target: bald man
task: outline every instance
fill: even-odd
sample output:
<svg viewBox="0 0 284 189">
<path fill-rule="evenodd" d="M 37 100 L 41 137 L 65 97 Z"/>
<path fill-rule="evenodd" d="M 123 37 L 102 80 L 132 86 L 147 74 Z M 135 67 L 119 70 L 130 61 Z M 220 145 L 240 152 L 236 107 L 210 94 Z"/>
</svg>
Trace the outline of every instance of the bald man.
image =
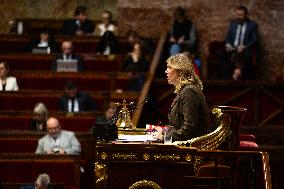
<svg viewBox="0 0 284 189">
<path fill-rule="evenodd" d="M 62 154 L 79 155 L 81 151 L 81 147 L 79 142 L 72 131 L 61 130 L 61 126 L 57 118 L 53 117 L 51 117 L 47 120 L 46 131 L 47 129 L 47 134 L 38 141 L 38 145 L 35 153 L 38 154 Z"/>
<path fill-rule="evenodd" d="M 75 62 L 78 65 L 73 69 L 72 67 L 72 71 L 70 68 L 70 71 L 75 72 L 79 72 L 84 70 L 82 63 L 81 57 L 74 54 L 73 53 L 73 46 L 72 42 L 67 40 L 62 42 L 61 47 L 62 53 L 55 56 L 55 57 L 52 64 L 52 71 L 64 71 L 64 68 L 63 70 L 59 70 L 61 69 L 59 64 L 65 64 L 70 63 L 70 65 Z M 67 68 L 65 71 L 69 71 Z"/>
</svg>

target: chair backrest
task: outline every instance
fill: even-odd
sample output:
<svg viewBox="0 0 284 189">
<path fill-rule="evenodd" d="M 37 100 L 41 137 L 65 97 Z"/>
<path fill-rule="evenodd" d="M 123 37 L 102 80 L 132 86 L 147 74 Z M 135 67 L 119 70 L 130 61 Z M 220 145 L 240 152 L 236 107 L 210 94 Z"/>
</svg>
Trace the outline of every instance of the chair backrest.
<svg viewBox="0 0 284 189">
<path fill-rule="evenodd" d="M 229 133 L 225 143 L 224 141 L 224 144 L 223 149 L 228 150 L 235 150 L 239 149 L 240 139 L 240 128 L 242 124 L 242 121 L 247 110 L 246 108 L 233 106 L 217 106 L 214 108 L 218 108 L 222 110 L 221 111 L 229 117 L 230 117 L 231 122 L 230 123 Z"/>
<path fill-rule="evenodd" d="M 224 114 L 220 108 L 213 108 L 212 113 L 213 114 L 215 115 L 218 126 L 214 131 L 208 134 L 204 135 L 203 136 L 191 139 L 190 142 L 189 141 L 191 147 L 196 147 L 197 149 L 206 150 L 213 150 L 218 148 L 227 138 L 229 133 L 231 120 L 230 118 L 231 117 L 226 114 Z"/>
</svg>

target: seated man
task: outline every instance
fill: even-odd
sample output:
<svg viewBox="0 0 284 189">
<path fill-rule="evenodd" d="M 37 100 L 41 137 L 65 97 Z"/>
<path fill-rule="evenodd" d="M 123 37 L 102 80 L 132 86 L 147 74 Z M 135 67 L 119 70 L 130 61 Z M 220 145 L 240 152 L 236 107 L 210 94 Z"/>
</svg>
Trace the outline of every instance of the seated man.
<svg viewBox="0 0 284 189">
<path fill-rule="evenodd" d="M 117 27 L 115 23 L 113 22 L 112 18 L 112 14 L 111 12 L 106 10 L 106 11 L 103 12 L 101 16 L 101 20 L 102 20 L 100 24 L 98 24 L 95 30 L 95 35 L 98 36 L 103 36 L 106 31 L 109 31 L 115 34 L 116 36 L 117 34 Z"/>
<path fill-rule="evenodd" d="M 47 133 L 47 134 L 38 141 L 38 145 L 35 153 L 38 154 L 62 154 L 79 155 L 81 151 L 81 146 L 74 133 L 70 131 L 62 130 L 61 131 L 61 126 L 58 119 L 54 117 L 50 117 L 47 121 L 47 127 L 46 125 Z"/>
<path fill-rule="evenodd" d="M 60 54 L 56 55 L 53 61 L 52 66 L 52 71 L 65 72 L 74 72 L 83 71 L 83 66 L 82 64 L 81 57 L 73 54 L 72 52 L 73 50 L 73 46 L 71 41 L 63 41 L 62 44 L 61 49 L 62 47 L 62 54 Z"/>
<path fill-rule="evenodd" d="M 52 37 L 48 28 L 42 28 L 40 32 L 39 36 L 35 37 L 37 38 L 32 38 L 30 42 L 27 44 L 26 49 L 27 52 L 31 52 L 35 54 L 48 54 L 52 52 L 55 52 L 55 39 Z"/>
<path fill-rule="evenodd" d="M 65 20 L 63 24 L 62 33 L 66 35 L 73 35 L 82 36 L 89 35 L 94 32 L 95 27 L 93 23 L 88 19 L 87 18 L 87 8 L 83 6 L 78 6 L 75 11 L 74 15 L 76 16 L 72 19 Z"/>
<path fill-rule="evenodd" d="M 231 78 L 235 80 L 246 79 L 251 79 L 254 77 L 253 60 L 253 50 L 256 46 L 258 42 L 258 37 L 257 24 L 248 18 L 248 12 L 247 8 L 243 6 L 239 6 L 236 10 L 236 19 L 231 22 L 230 25 L 226 40 L 226 52 L 221 58 L 220 67 L 222 79 L 227 79 Z"/>
<path fill-rule="evenodd" d="M 59 109 L 60 111 L 71 112 L 78 112 L 91 111 L 95 111 L 95 105 L 92 100 L 91 96 L 87 93 L 82 92 L 78 91 L 78 87 L 76 83 L 72 81 L 68 81 L 65 85 L 65 94 L 60 98 L 59 103 Z"/>
<path fill-rule="evenodd" d="M 188 51 L 191 53 L 195 53 L 196 49 L 197 42 L 196 31 L 195 27 L 191 20 L 189 20 L 186 16 L 185 10 L 183 8 L 179 7 L 175 10 L 174 15 L 174 21 L 172 26 L 171 27 L 169 40 L 170 46 L 169 52 L 170 56 L 186 51 Z"/>
</svg>

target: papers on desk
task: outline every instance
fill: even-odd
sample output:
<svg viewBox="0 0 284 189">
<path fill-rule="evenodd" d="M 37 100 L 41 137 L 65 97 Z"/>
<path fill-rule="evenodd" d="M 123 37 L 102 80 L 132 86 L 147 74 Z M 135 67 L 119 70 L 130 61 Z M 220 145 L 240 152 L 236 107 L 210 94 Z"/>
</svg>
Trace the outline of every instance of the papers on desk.
<svg viewBox="0 0 284 189">
<path fill-rule="evenodd" d="M 155 141 L 158 139 L 154 139 L 152 135 L 118 135 L 118 139 L 115 141 L 130 142 L 144 142 L 151 141 Z"/>
</svg>

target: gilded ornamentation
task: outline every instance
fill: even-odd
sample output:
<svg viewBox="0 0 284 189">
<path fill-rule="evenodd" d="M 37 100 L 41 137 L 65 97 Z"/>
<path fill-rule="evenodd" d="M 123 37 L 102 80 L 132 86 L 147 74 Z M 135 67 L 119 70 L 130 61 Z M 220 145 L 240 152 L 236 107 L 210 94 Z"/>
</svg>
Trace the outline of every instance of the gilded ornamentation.
<svg viewBox="0 0 284 189">
<path fill-rule="evenodd" d="M 123 154 L 125 153 L 115 153 L 113 154 L 112 155 L 112 159 L 120 159 L 127 160 L 131 160 L 136 159 L 134 160 L 138 159 L 138 155 L 135 153 Z"/>
<path fill-rule="evenodd" d="M 181 159 L 180 155 L 170 154 L 155 154 L 154 157 L 155 160 L 168 160 L 177 161 Z"/>
<path fill-rule="evenodd" d="M 161 187 L 156 183 L 152 181 L 144 180 L 140 180 L 142 181 L 138 181 L 133 184 L 129 187 L 129 189 L 133 189 L 148 188 L 157 189 L 161 189 Z"/>
<path fill-rule="evenodd" d="M 185 160 L 189 162 L 192 161 L 192 155 L 188 154 L 185 155 Z"/>
<path fill-rule="evenodd" d="M 150 159 L 150 155 L 148 153 L 144 153 L 143 155 L 143 159 L 147 161 L 148 160 Z"/>
<path fill-rule="evenodd" d="M 107 153 L 106 152 L 102 152 L 100 155 L 100 158 L 103 160 L 107 159 Z"/>
<path fill-rule="evenodd" d="M 104 164 L 102 164 L 98 162 L 96 162 L 95 165 L 95 170 L 94 170 L 97 180 L 96 179 L 96 184 L 97 184 L 103 181 L 106 181 L 107 177 L 107 173 L 106 175 L 107 170 L 107 166 Z"/>
</svg>

